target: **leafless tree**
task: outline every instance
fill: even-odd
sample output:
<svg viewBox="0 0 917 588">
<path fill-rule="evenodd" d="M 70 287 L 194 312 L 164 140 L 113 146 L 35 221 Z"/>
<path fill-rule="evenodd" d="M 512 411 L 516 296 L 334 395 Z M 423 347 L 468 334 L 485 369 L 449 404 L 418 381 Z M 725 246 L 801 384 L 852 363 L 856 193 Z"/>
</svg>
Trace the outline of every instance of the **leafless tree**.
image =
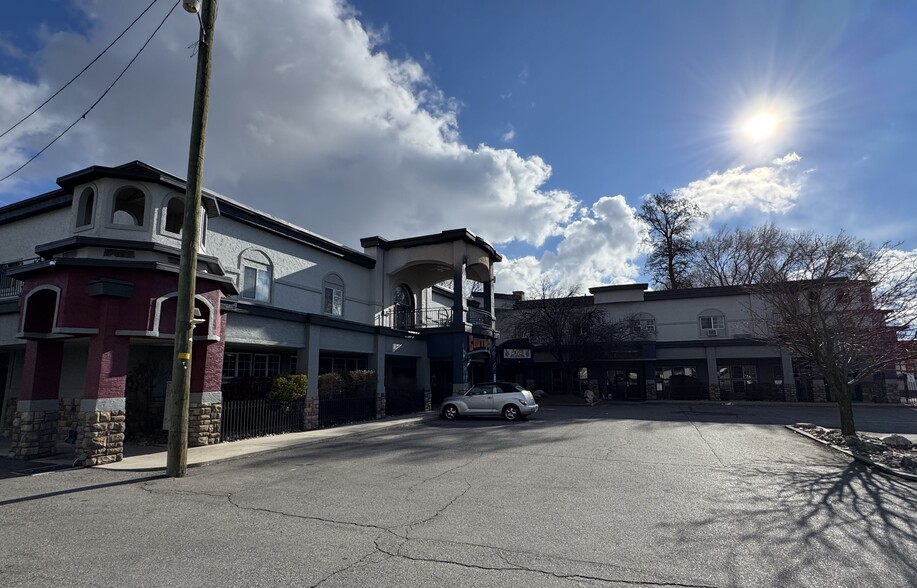
<svg viewBox="0 0 917 588">
<path fill-rule="evenodd" d="M 707 216 L 691 201 L 681 198 L 677 198 L 664 191 L 645 198 L 641 207 L 641 211 L 637 216 L 649 226 L 648 243 L 652 250 L 648 255 L 646 261 L 646 270 L 653 278 L 655 284 L 664 289 L 674 289 L 690 287 L 692 258 L 698 243 L 691 238 L 697 223 Z"/>
<path fill-rule="evenodd" d="M 515 337 L 528 338 L 532 344 L 544 348 L 550 352 L 557 364 L 561 374 L 565 392 L 571 392 L 570 385 L 576 378 L 576 370 L 592 359 L 599 350 L 616 344 L 632 336 L 631 323 L 626 320 L 611 320 L 601 307 L 596 307 L 591 296 L 581 294 L 580 286 L 562 287 L 544 278 L 537 286 L 531 289 L 526 299 L 517 301 L 511 315 L 508 327 Z"/>
<path fill-rule="evenodd" d="M 752 326 L 756 337 L 773 346 L 785 350 L 810 365 L 824 378 L 839 406 L 842 434 L 856 435 L 852 404 L 851 386 L 868 378 L 897 361 L 903 361 L 915 356 L 915 301 L 917 297 L 917 269 L 913 255 L 902 254 L 887 244 L 878 247 L 842 233 L 836 236 L 796 235 L 791 240 L 793 262 L 763 277 L 759 284 L 751 287 L 759 303 L 752 308 Z"/>
<path fill-rule="evenodd" d="M 699 241 L 694 254 L 690 281 L 696 287 L 744 285 L 759 283 L 763 276 L 785 274 L 796 262 L 797 249 L 793 245 L 796 239 L 792 233 L 778 228 L 772 222 L 764 225 L 746 228 L 729 229 L 723 226 L 718 232 Z"/>
</svg>

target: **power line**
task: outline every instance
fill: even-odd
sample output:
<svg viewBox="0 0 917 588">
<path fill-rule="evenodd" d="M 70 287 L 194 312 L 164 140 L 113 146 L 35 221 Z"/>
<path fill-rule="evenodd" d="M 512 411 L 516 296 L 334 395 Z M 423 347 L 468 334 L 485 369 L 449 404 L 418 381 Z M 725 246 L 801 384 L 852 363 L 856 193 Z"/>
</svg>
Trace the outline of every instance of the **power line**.
<svg viewBox="0 0 917 588">
<path fill-rule="evenodd" d="M 0 138 L 2 138 L 41 109 L 70 85 L 91 67 L 95 63 L 118 41 L 153 7 L 159 0 L 153 0 L 113 41 L 78 73 L 73 78 L 33 110 L 1 134 Z"/>
<path fill-rule="evenodd" d="M 80 120 L 84 119 L 107 94 L 122 77 L 140 55 L 163 25 L 168 18 L 179 4 L 182 0 L 177 0 L 169 11 L 131 60 L 102 94 L 86 111 L 48 144 L 28 160 L 16 169 L 2 178 L 0 178 L 0 182 L 4 181 L 17 173 L 38 157 L 78 123 Z"/>
</svg>

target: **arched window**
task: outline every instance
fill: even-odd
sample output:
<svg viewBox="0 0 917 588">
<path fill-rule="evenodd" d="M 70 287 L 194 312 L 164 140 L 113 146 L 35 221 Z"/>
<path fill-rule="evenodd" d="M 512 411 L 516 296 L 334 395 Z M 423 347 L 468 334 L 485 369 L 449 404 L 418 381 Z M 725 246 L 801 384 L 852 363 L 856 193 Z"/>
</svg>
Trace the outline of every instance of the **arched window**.
<svg viewBox="0 0 917 588">
<path fill-rule="evenodd" d="M 631 325 L 632 331 L 639 336 L 652 336 L 656 334 L 656 319 L 649 313 L 642 312 L 637 314 L 632 318 Z"/>
<path fill-rule="evenodd" d="M 118 191 L 115 196 L 113 204 L 111 222 L 116 225 L 120 225 L 141 227 L 145 224 L 146 202 L 146 198 L 143 192 L 135 187 L 125 187 Z"/>
<path fill-rule="evenodd" d="M 401 329 L 412 329 L 415 323 L 414 316 L 415 300 L 412 292 L 408 286 L 404 284 L 399 284 L 395 289 L 393 294 L 394 310 L 394 328 Z"/>
<path fill-rule="evenodd" d="M 240 258 L 241 280 L 241 297 L 268 303 L 271 296 L 272 266 L 270 259 L 261 250 L 249 249 L 242 253 Z"/>
<path fill-rule="evenodd" d="M 343 316 L 344 288 L 344 283 L 342 278 L 336 274 L 330 274 L 323 280 L 323 313 L 335 316 Z"/>
<path fill-rule="evenodd" d="M 180 197 L 172 197 L 168 202 L 166 208 L 165 231 L 175 234 L 181 234 L 184 218 L 184 200 Z"/>
<path fill-rule="evenodd" d="M 83 227 L 91 225 L 93 221 L 95 198 L 94 190 L 91 188 L 86 188 L 80 193 L 77 215 L 76 227 Z"/>
</svg>

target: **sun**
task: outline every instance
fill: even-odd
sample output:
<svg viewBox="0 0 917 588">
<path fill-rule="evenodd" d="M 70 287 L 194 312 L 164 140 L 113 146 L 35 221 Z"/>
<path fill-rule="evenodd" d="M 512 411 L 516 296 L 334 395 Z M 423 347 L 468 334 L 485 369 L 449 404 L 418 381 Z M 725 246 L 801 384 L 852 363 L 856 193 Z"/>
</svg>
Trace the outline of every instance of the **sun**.
<svg viewBox="0 0 917 588">
<path fill-rule="evenodd" d="M 742 128 L 743 132 L 754 141 L 762 141 L 773 136 L 777 130 L 779 125 L 779 120 L 776 115 L 770 112 L 759 112 L 750 117 L 745 123 Z"/>
</svg>

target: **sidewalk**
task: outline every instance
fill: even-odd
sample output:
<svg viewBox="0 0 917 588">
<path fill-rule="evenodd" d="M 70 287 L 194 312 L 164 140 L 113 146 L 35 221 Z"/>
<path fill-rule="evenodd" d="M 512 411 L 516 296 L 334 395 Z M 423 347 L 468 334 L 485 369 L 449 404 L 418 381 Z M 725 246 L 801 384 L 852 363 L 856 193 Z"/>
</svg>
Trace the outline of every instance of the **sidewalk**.
<svg viewBox="0 0 917 588">
<path fill-rule="evenodd" d="M 253 455 L 275 452 L 320 442 L 414 424 L 437 417 L 437 412 L 428 412 L 418 415 L 401 418 L 393 418 L 337 427 L 234 441 L 207 446 L 187 448 L 187 464 L 189 468 L 229 461 Z M 146 449 L 148 453 L 126 457 L 120 462 L 94 466 L 98 469 L 129 471 L 164 471 L 166 467 L 167 453 L 165 447 L 156 446 L 143 448 L 137 447 L 130 448 L 142 451 Z M 68 454 L 60 454 L 35 461 L 42 463 L 62 465 L 71 465 L 75 456 Z"/>
</svg>

